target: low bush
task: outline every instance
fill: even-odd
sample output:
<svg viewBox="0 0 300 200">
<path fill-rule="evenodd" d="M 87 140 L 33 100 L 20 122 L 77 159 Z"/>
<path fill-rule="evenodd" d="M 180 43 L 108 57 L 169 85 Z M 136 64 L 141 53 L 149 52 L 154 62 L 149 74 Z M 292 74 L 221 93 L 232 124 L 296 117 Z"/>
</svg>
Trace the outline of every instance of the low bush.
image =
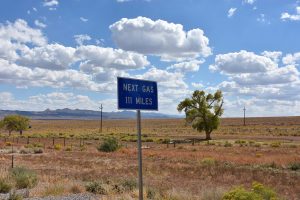
<svg viewBox="0 0 300 200">
<path fill-rule="evenodd" d="M 271 188 L 267 187 L 262 184 L 257 182 L 253 182 L 252 185 L 252 187 L 250 191 L 247 190 L 243 187 L 242 186 L 236 187 L 227 192 L 223 195 L 222 200 L 244 200 L 242 199 L 249 200 L 278 200 L 279 198 L 277 194 Z"/>
<path fill-rule="evenodd" d="M 212 145 L 212 146 L 216 144 L 215 142 L 208 140 L 206 144 L 206 145 L 210 146 L 208 145 Z"/>
<path fill-rule="evenodd" d="M 159 138 L 158 143 L 164 144 L 167 144 L 171 142 L 171 139 L 167 138 L 165 139 L 160 139 Z"/>
<path fill-rule="evenodd" d="M 203 158 L 201 161 L 201 165 L 206 166 L 214 166 L 216 163 L 215 159 L 211 158 Z"/>
<path fill-rule="evenodd" d="M 252 185 L 252 191 L 257 194 L 261 196 L 263 198 L 261 199 L 268 200 L 274 200 L 279 199 L 277 194 L 270 188 L 265 186 L 262 184 L 258 182 L 253 182 Z"/>
<path fill-rule="evenodd" d="M 7 193 L 12 189 L 12 185 L 8 182 L 8 180 L 1 178 L 0 179 L 0 193 Z"/>
<path fill-rule="evenodd" d="M 96 194 L 100 194 L 104 195 L 108 193 L 107 192 L 105 188 L 103 183 L 99 181 L 95 181 L 88 183 L 86 186 L 86 191 Z"/>
<path fill-rule="evenodd" d="M 288 165 L 288 169 L 295 171 L 300 170 L 300 162 L 293 162 L 295 163 L 291 163 Z"/>
<path fill-rule="evenodd" d="M 117 139 L 113 137 L 108 137 L 110 138 L 105 138 L 103 143 L 99 146 L 98 147 L 97 149 L 100 151 L 107 152 L 113 152 L 119 149 L 120 147 L 120 146 Z"/>
<path fill-rule="evenodd" d="M 67 146 L 65 149 L 65 151 L 72 151 L 72 146 Z"/>
<path fill-rule="evenodd" d="M 37 148 L 37 147 L 33 149 L 33 152 L 36 154 L 42 154 L 43 153 L 43 149 L 41 148 Z"/>
<path fill-rule="evenodd" d="M 244 140 L 236 140 L 235 143 L 238 144 L 246 144 L 246 141 Z"/>
<path fill-rule="evenodd" d="M 127 179 L 123 181 L 122 180 L 121 186 L 127 191 L 133 191 L 136 187 L 137 189 L 137 181 L 134 179 Z"/>
<path fill-rule="evenodd" d="M 279 142 L 272 142 L 270 145 L 271 147 L 276 148 L 280 147 L 281 145 L 281 143 Z"/>
<path fill-rule="evenodd" d="M 11 142 L 5 142 L 5 146 L 12 146 L 13 143 Z"/>
<path fill-rule="evenodd" d="M 231 143 L 227 141 L 226 141 L 224 145 L 224 147 L 232 147 L 233 146 L 232 143 Z"/>
<path fill-rule="evenodd" d="M 262 166 L 266 168 L 270 168 L 277 169 L 280 167 L 273 161 L 274 162 L 263 164 Z"/>
<path fill-rule="evenodd" d="M 251 191 L 248 191 L 244 188 L 240 186 L 241 187 L 236 187 L 229 191 L 230 192 L 225 193 L 223 197 L 222 196 L 222 200 L 244 200 L 263 200 L 259 195 Z"/>
<path fill-rule="evenodd" d="M 25 144 L 24 147 L 27 148 L 34 148 L 33 144 Z"/>
<path fill-rule="evenodd" d="M 27 149 L 23 148 L 20 150 L 20 154 L 30 154 L 31 153 L 31 149 Z"/>
<path fill-rule="evenodd" d="M 32 188 L 37 185 L 38 180 L 37 177 L 36 173 L 32 170 L 22 167 L 16 167 L 12 169 L 11 170 L 10 172 L 12 176 L 16 183 L 16 188 L 20 189 L 27 188 Z"/>
<path fill-rule="evenodd" d="M 148 188 L 146 192 L 147 198 L 148 199 L 158 199 L 159 194 L 157 190 L 156 192 L 156 190 L 152 188 Z"/>
<path fill-rule="evenodd" d="M 60 151 L 62 149 L 62 145 L 60 144 L 55 144 L 54 147 L 55 150 Z"/>
</svg>

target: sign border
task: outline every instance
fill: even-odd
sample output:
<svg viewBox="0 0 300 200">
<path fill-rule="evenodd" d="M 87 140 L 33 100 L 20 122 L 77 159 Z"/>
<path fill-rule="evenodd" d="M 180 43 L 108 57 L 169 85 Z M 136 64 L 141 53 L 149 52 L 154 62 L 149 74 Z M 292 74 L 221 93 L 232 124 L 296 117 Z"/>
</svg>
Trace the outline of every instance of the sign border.
<svg viewBox="0 0 300 200">
<path fill-rule="evenodd" d="M 136 110 L 151 111 L 157 111 L 159 110 L 158 99 L 158 87 L 156 88 L 157 90 L 156 89 L 157 103 L 157 109 L 142 109 L 126 108 L 120 108 L 119 105 L 119 97 L 118 82 L 120 78 L 127 79 L 142 81 L 151 82 L 155 82 L 157 87 L 157 81 L 155 81 L 147 80 L 134 78 L 120 77 L 118 75 L 117 80 L 117 102 L 118 110 Z"/>
</svg>

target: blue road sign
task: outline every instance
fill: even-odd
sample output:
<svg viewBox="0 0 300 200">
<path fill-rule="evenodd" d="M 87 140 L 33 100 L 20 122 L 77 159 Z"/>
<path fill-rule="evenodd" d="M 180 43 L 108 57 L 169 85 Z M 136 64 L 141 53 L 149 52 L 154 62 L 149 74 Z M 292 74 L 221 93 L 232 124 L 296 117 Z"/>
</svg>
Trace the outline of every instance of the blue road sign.
<svg viewBox="0 0 300 200">
<path fill-rule="evenodd" d="M 157 87 L 157 83 L 153 81 L 143 80 L 134 79 L 128 78 L 119 77 L 117 78 L 118 92 L 118 109 L 123 109 L 146 110 L 158 110 L 158 102 Z"/>
</svg>

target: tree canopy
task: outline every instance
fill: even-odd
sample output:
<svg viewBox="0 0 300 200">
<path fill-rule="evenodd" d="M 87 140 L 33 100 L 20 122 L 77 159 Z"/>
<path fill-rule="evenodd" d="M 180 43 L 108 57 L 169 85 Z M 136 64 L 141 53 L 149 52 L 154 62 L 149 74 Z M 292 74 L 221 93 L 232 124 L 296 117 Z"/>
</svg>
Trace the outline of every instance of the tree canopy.
<svg viewBox="0 0 300 200">
<path fill-rule="evenodd" d="M 212 131 L 218 128 L 220 121 L 220 117 L 223 113 L 224 109 L 223 108 L 223 96 L 221 91 L 219 90 L 212 94 L 207 94 L 207 96 L 204 91 L 195 90 L 191 98 L 187 98 L 179 103 L 177 109 L 180 113 L 183 109 L 186 115 L 186 119 L 187 123 L 191 124 L 193 128 L 200 132 L 205 131 L 207 140 L 211 139 L 210 135 Z"/>
<path fill-rule="evenodd" d="M 29 118 L 25 117 L 26 116 L 16 115 L 7 115 L 9 116 L 5 116 L 3 120 L 0 121 L 0 127 L 3 128 L 9 132 L 9 135 L 11 135 L 12 131 L 18 131 L 21 136 L 23 131 L 28 129 L 29 127 L 29 122 L 30 122 Z"/>
</svg>

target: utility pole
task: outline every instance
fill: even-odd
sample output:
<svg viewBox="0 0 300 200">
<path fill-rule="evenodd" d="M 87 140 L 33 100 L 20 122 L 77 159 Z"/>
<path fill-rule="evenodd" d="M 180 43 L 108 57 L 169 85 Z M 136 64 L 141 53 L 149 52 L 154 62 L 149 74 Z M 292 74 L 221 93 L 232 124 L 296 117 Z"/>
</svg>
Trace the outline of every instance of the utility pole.
<svg viewBox="0 0 300 200">
<path fill-rule="evenodd" d="M 99 132 L 102 133 L 102 112 L 103 108 L 102 103 L 100 107 L 99 106 L 101 113 L 100 127 Z"/>
<path fill-rule="evenodd" d="M 243 110 L 244 112 L 244 125 L 243 123 L 244 127 L 246 125 L 245 120 L 245 110 L 246 112 L 245 105 Z"/>
</svg>

